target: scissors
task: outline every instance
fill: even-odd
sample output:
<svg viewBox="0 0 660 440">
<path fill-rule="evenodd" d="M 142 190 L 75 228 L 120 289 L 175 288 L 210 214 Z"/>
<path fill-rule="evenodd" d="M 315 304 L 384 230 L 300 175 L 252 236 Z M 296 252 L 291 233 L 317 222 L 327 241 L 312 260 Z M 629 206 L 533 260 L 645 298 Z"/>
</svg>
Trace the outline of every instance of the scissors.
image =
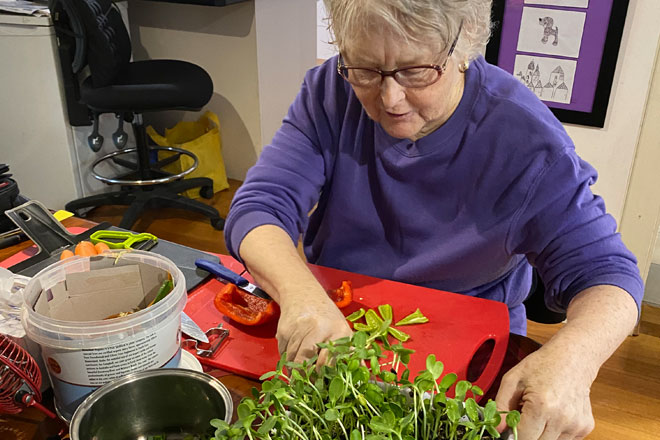
<svg viewBox="0 0 660 440">
<path fill-rule="evenodd" d="M 158 239 L 155 235 L 148 233 L 136 233 L 125 231 L 101 230 L 93 233 L 90 237 L 91 242 L 94 244 L 101 242 L 106 244 L 110 249 L 125 249 L 148 250 L 152 248 L 156 244 Z"/>
</svg>

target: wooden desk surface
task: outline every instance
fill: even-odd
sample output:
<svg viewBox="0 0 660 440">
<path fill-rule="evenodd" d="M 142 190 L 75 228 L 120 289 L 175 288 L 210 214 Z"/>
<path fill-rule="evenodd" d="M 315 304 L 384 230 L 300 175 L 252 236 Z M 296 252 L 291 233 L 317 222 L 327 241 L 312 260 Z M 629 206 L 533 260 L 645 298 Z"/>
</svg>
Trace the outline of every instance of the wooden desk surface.
<svg viewBox="0 0 660 440">
<path fill-rule="evenodd" d="M 66 424 L 62 421 L 49 419 L 40 412 L 34 408 L 28 408 L 19 414 L 13 415 L 0 414 L 0 438 L 4 440 L 55 440 L 59 434 L 68 433 Z M 510 334 L 508 347 L 502 367 L 498 376 L 490 390 L 486 394 L 486 398 L 493 398 L 503 374 L 515 365 L 526 356 L 540 347 L 538 343 L 528 338 L 517 335 Z M 234 404 L 234 412 L 243 397 L 250 394 L 251 388 L 260 384 L 256 381 L 219 370 L 208 370 L 208 374 L 219 379 L 230 391 Z M 22 243 L 0 250 L 0 261 L 33 245 L 30 240 Z M 64 220 L 63 224 L 67 227 L 93 227 L 96 223 L 75 217 Z M 54 410 L 52 390 L 48 390 L 43 397 L 43 404 L 50 409 Z"/>
</svg>

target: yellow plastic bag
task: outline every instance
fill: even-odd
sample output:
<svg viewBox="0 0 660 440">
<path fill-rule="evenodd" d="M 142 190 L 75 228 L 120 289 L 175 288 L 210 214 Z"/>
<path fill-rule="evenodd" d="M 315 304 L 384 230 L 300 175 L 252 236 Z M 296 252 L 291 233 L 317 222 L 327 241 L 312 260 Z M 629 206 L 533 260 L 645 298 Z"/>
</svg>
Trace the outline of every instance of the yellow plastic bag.
<svg viewBox="0 0 660 440">
<path fill-rule="evenodd" d="M 198 167 L 184 178 L 207 177 L 212 179 L 214 193 L 229 188 L 224 162 L 222 155 L 222 147 L 219 120 L 215 113 L 207 110 L 198 121 L 184 121 L 177 123 L 172 129 L 165 129 L 165 136 L 159 135 L 151 125 L 146 128 L 147 134 L 159 146 L 177 147 L 191 152 L 198 157 Z M 193 165 L 193 159 L 185 155 L 181 155 L 179 160 L 164 167 L 163 170 L 171 173 L 177 174 Z M 194 198 L 199 197 L 199 188 L 184 191 L 185 197 Z M 159 152 L 158 159 L 162 160 L 176 153 L 169 152 Z"/>
</svg>

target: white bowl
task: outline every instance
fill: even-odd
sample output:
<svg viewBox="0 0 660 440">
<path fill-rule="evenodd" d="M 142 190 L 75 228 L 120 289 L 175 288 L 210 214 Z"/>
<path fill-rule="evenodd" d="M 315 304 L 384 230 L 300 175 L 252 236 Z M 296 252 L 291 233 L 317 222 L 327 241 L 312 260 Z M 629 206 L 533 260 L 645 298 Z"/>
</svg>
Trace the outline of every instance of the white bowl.
<svg viewBox="0 0 660 440">
<path fill-rule="evenodd" d="M 181 354 L 180 362 L 177 368 L 187 369 L 200 372 L 204 372 L 201 364 L 195 356 L 186 350 L 182 349 Z"/>
</svg>

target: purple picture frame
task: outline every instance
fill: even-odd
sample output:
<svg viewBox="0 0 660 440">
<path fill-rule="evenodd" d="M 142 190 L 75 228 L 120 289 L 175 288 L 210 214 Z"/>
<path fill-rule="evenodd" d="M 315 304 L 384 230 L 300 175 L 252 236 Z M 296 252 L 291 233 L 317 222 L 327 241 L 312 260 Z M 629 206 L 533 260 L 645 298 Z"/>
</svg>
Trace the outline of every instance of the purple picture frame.
<svg viewBox="0 0 660 440">
<path fill-rule="evenodd" d="M 562 122 L 599 127 L 603 127 L 605 120 L 629 0 L 589 0 L 587 8 L 582 8 L 526 3 L 522 0 L 493 0 L 492 17 L 493 25 L 492 36 L 486 51 L 486 60 L 513 74 L 516 55 L 523 55 L 577 61 L 570 103 L 543 101 Z M 523 11 L 525 7 L 581 12 L 586 14 L 579 52 L 576 58 L 556 55 L 519 51 L 518 44 Z"/>
</svg>

